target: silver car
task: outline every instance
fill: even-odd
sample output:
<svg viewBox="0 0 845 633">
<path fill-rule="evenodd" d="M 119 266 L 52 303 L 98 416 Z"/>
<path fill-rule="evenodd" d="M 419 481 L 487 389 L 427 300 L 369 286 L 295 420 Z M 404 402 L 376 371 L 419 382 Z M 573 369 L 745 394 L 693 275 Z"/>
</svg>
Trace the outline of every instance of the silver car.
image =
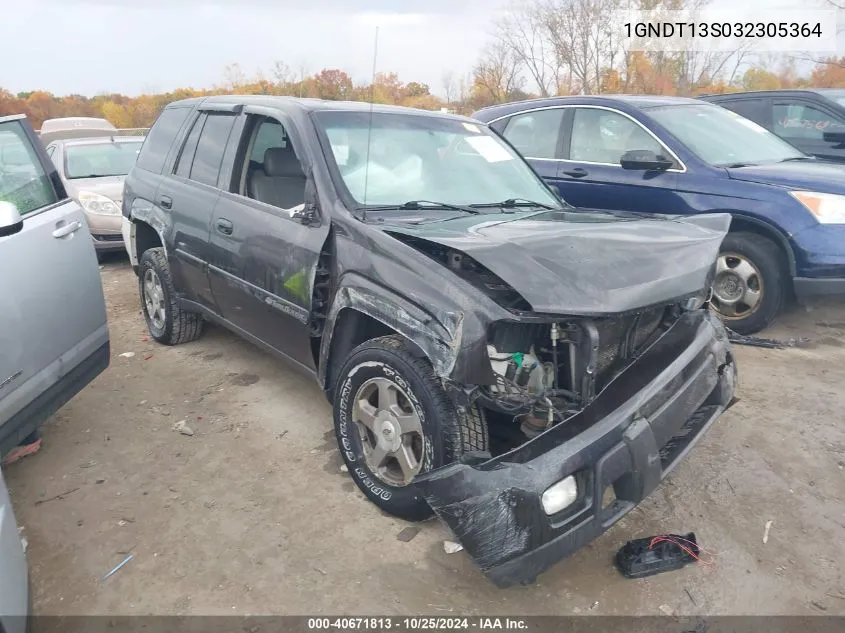
<svg viewBox="0 0 845 633">
<path fill-rule="evenodd" d="M 69 195 L 82 206 L 97 252 L 124 251 L 124 244 L 121 229 L 121 208 L 123 181 L 135 162 L 144 138 L 140 136 L 111 136 L 106 137 L 63 139 L 53 141 L 46 146 L 47 153 L 53 161 Z"/>
<path fill-rule="evenodd" d="M 7 489 L 0 470 L 0 631 L 7 633 L 23 633 L 26 628 L 25 616 L 27 616 L 29 599 L 28 592 L 28 574 L 25 556 Z"/>
<path fill-rule="evenodd" d="M 110 347 L 103 292 L 94 249 L 83 209 L 68 196 L 55 168 L 24 116 L 0 117 L 0 270 L 4 273 L 0 279 L 0 456 L 7 454 L 109 365 Z M 5 492 L 0 491 L 0 617 L 26 611 L 27 579 L 21 561 L 20 542 Z M 6 633 L 19 631 L 2 621 Z"/>
</svg>

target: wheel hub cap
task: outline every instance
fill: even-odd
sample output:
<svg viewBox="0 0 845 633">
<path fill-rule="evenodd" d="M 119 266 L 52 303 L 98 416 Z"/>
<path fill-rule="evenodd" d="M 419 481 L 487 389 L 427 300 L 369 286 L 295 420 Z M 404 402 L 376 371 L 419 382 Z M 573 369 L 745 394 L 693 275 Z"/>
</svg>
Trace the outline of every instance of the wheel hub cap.
<svg viewBox="0 0 845 633">
<path fill-rule="evenodd" d="M 716 269 L 716 277 L 713 284 L 711 300 L 711 307 L 722 317 L 728 319 L 739 319 L 747 317 L 754 313 L 759 306 L 763 295 L 763 277 L 755 265 L 750 260 L 743 256 L 735 253 L 722 253 L 717 260 Z"/>
<path fill-rule="evenodd" d="M 424 452 L 424 442 L 421 419 L 404 389 L 388 378 L 379 377 L 367 380 L 359 388 L 353 401 L 352 417 L 356 425 L 361 441 L 366 465 L 377 478 L 392 486 L 407 486 L 421 469 Z"/>
<path fill-rule="evenodd" d="M 161 281 L 156 271 L 150 268 L 145 271 L 142 287 L 142 297 L 145 309 L 148 316 L 155 328 L 160 329 L 164 328 L 165 319 L 164 294 Z"/>
</svg>

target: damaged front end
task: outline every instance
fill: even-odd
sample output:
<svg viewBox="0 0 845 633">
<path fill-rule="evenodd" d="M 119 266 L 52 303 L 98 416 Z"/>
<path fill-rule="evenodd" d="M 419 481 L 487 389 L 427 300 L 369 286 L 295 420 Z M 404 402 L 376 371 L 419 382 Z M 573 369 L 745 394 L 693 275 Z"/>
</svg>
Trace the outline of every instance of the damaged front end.
<svg viewBox="0 0 845 633">
<path fill-rule="evenodd" d="M 455 369 L 486 369 L 486 377 L 466 386 L 456 379 L 457 371 L 445 380 L 459 406 L 481 406 L 487 413 L 491 454 L 469 453 L 459 462 L 417 476 L 413 483 L 484 571 L 499 587 L 532 580 L 542 571 L 603 533 L 653 490 L 734 399 L 736 367 L 724 326 L 706 307 L 714 260 L 729 223 L 727 216 L 711 216 L 692 222 L 579 223 L 503 222 L 478 225 L 459 235 L 446 229 L 423 235 L 405 230 L 397 238 L 434 259 L 479 290 L 511 316 L 488 321 L 483 340 L 473 341 L 466 333 Z"/>
<path fill-rule="evenodd" d="M 521 430 L 532 439 L 487 461 L 471 455 L 463 461 L 418 476 L 414 484 L 487 575 L 500 587 L 534 580 L 538 574 L 599 536 L 645 498 L 683 457 L 714 420 L 732 404 L 736 381 L 736 368 L 724 326 L 704 308 L 680 313 L 672 320 L 646 312 L 636 315 L 617 349 L 602 347 L 598 324 L 593 322 L 563 327 L 559 353 L 574 358 L 566 385 L 554 387 L 529 357 L 530 371 L 517 371 L 480 395 L 485 406 L 521 417 Z M 512 385 L 528 373 L 524 389 Z M 645 325 L 653 320 L 658 324 L 652 333 Z M 524 368 L 527 356 L 517 357 Z M 530 393 L 539 385 L 540 395 Z M 505 362 L 493 356 L 493 363 Z M 579 359 L 584 352 L 589 360 Z"/>
</svg>

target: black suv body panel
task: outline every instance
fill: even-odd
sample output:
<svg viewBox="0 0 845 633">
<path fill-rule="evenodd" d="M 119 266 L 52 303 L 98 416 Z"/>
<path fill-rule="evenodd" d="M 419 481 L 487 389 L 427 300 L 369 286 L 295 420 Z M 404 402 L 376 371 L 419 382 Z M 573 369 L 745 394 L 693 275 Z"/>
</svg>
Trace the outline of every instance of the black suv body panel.
<svg viewBox="0 0 845 633">
<path fill-rule="evenodd" d="M 541 211 L 521 209 L 462 216 L 416 226 L 372 214 L 365 220 L 345 199 L 325 155 L 325 142 L 312 115 L 315 109 L 367 109 L 367 104 L 336 104 L 284 98 L 223 96 L 179 102 L 168 107 L 190 109 L 171 141 L 160 174 L 137 165 L 126 181 L 122 212 L 132 222 L 159 237 L 170 264 L 179 302 L 232 330 L 315 377 L 331 398 L 344 353 L 362 340 L 340 326 L 351 311 L 408 340 L 430 363 L 457 408 L 477 399 L 479 387 L 496 382 L 487 348 L 493 327 L 543 327 L 572 317 L 601 320 L 584 354 L 617 362 L 621 339 L 602 339 L 617 317 L 624 314 L 626 348 L 640 347 L 641 358 L 594 392 L 596 365 L 585 364 L 581 371 L 592 402 L 572 424 L 560 423 L 505 456 L 467 455 L 468 461 L 428 472 L 415 484 L 495 581 L 503 586 L 533 577 L 552 562 L 600 534 L 609 524 L 590 505 L 589 524 L 571 538 L 536 512 L 544 487 L 578 469 L 620 489 L 616 493 L 634 505 L 661 480 L 660 451 L 675 450 L 672 465 L 692 447 L 733 396 L 735 369 L 724 329 L 698 301 L 693 308 L 682 307 L 708 287 L 718 249 L 731 219 L 724 214 L 690 219 L 643 219 L 565 208 Z M 287 210 L 240 195 L 252 165 L 251 129 L 267 119 L 283 126 L 302 168 L 302 204 Z M 195 182 L 182 154 L 194 151 L 191 130 L 216 116 L 235 117 L 227 138 L 204 152 L 220 157 L 216 184 Z M 472 128 L 484 127 L 475 120 L 398 108 L 372 107 L 410 115 L 453 118 Z M 654 418 L 627 443 L 624 433 L 646 414 L 634 415 L 639 402 Z M 474 260 L 474 274 L 458 274 L 452 265 L 456 256 Z M 511 518 L 501 512 L 503 499 L 519 517 L 508 524 L 518 531 L 499 530 Z M 658 317 L 643 331 L 645 312 Z M 695 412 L 708 405 L 704 422 Z"/>
</svg>

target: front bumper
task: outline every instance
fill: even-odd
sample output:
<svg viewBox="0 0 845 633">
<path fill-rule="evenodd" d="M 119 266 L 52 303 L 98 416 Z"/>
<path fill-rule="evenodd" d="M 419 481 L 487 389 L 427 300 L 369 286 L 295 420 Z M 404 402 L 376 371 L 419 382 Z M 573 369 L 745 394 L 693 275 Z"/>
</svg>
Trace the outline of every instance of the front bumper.
<svg viewBox="0 0 845 633">
<path fill-rule="evenodd" d="M 538 574 L 602 534 L 652 492 L 733 400 L 736 382 L 736 368 L 724 326 L 705 309 L 683 315 L 668 331 L 576 415 L 508 453 L 481 463 L 455 463 L 417 477 L 415 485 L 491 580 L 500 587 L 534 580 Z M 578 484 L 578 497 L 572 505 L 552 517 L 546 514 L 541 503 L 542 493 L 550 486 L 573 474 Z M 612 488 L 615 498 L 603 504 L 608 490 Z"/>
</svg>

